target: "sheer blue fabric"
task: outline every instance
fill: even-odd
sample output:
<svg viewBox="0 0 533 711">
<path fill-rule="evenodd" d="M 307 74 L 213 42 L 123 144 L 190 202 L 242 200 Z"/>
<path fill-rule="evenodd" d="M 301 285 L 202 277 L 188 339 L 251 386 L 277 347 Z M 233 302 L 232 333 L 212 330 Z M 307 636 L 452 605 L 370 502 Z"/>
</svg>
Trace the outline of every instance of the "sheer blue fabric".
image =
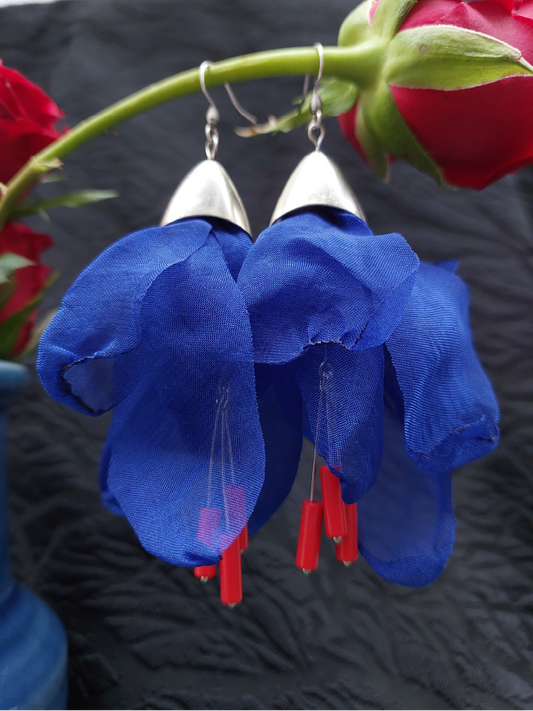
<svg viewBox="0 0 533 711">
<path fill-rule="evenodd" d="M 451 470 L 494 449 L 498 439 L 498 409 L 492 390 L 475 354 L 468 323 L 468 299 L 465 285 L 454 273 L 456 262 L 418 265 L 393 235 L 396 252 L 386 249 L 388 238 L 376 238 L 358 218 L 327 210 L 311 210 L 286 219 L 264 232 L 247 256 L 238 279 L 250 312 L 256 361 L 292 364 L 305 406 L 304 423 L 308 418 L 310 434 L 332 472 L 339 476 L 344 501 L 359 502 L 360 550 L 375 570 L 391 582 L 416 587 L 428 584 L 441 573 L 453 547 L 455 524 L 451 494 Z M 270 479 L 269 488 L 278 487 L 278 496 L 269 495 L 276 508 L 290 487 L 282 476 Z M 358 318 L 365 313 L 365 325 L 361 329 Z M 343 251 L 352 236 L 351 247 Z"/>
<path fill-rule="evenodd" d="M 383 346 L 360 351 L 351 351 L 335 342 L 310 347 L 295 363 L 298 380 L 313 432 L 313 439 L 319 453 L 323 456 L 331 471 L 339 477 L 344 501 L 350 503 L 356 502 L 373 483 L 380 464 L 383 446 Z"/>
<path fill-rule="evenodd" d="M 257 397 L 266 455 L 265 472 L 265 480 L 253 513 L 248 523 L 249 533 L 253 533 L 260 529 L 281 505 L 291 490 L 297 471 L 302 445 L 302 406 L 300 392 L 296 381 L 294 369 L 291 365 L 275 366 L 257 364 L 255 369 Z"/>
<path fill-rule="evenodd" d="M 60 401 L 95 415 L 114 406 L 113 418 L 101 466 L 103 502 L 127 516 L 143 545 L 149 552 L 177 565 L 193 566 L 216 562 L 221 552 L 234 540 L 252 513 L 264 480 L 265 454 L 256 396 L 251 331 L 247 311 L 234 277 L 251 243 L 246 233 L 223 222 L 194 219 L 136 233 L 113 245 L 88 267 L 73 285 L 41 343 L 38 366 L 43 385 Z"/>
<path fill-rule="evenodd" d="M 85 414 L 98 415 L 112 408 L 126 396 L 142 372 L 124 381 L 115 375 L 119 362 L 129 374 L 138 359 L 129 356 L 141 343 L 140 312 L 144 295 L 156 277 L 167 268 L 186 259 L 204 244 L 212 227 L 204 220 L 189 220 L 172 224 L 162 228 L 151 228 L 134 233 L 116 242 L 95 259 L 78 277 L 63 299 L 60 309 L 41 339 L 37 364 L 38 371 L 44 386 L 52 397 Z"/>
<path fill-rule="evenodd" d="M 293 363 L 317 448 L 332 471 L 339 476 L 345 500 L 350 503 L 358 499 L 373 483 L 380 463 L 383 441 L 383 342 L 395 329 L 405 310 L 416 275 L 419 260 L 399 234 L 375 236 L 361 219 L 349 213 L 327 208 L 314 208 L 288 217 L 264 231 L 246 257 L 238 278 L 250 315 L 254 342 L 254 359 L 261 363 Z"/>
<path fill-rule="evenodd" d="M 405 415 L 405 440 L 408 453 L 419 467 L 441 474 L 491 452 L 498 442 L 498 405 L 491 386 L 475 354 L 468 322 L 468 296 L 465 284 L 453 272 L 454 263 L 444 263 L 439 265 L 421 264 L 408 306 L 396 330 L 386 341 L 403 396 Z"/>
<path fill-rule="evenodd" d="M 41 341 L 37 368 L 44 386 L 54 398 L 92 416 L 113 408 L 113 419 L 102 460 L 100 476 L 103 500 L 110 509 L 127 516 L 146 550 L 176 565 L 194 566 L 214 563 L 248 521 L 252 534 L 266 522 L 288 495 L 297 471 L 302 439 L 302 422 L 308 422 L 317 450 L 340 480 L 345 502 L 359 501 L 360 550 L 367 560 L 386 580 L 415 587 L 430 583 L 442 570 L 452 549 L 455 522 L 451 500 L 451 470 L 494 449 L 498 440 L 498 409 L 494 395 L 475 353 L 468 324 L 468 299 L 465 284 L 454 273 L 456 263 L 421 264 L 400 235 L 375 236 L 355 215 L 321 207 L 293 215 L 264 231 L 254 246 L 240 229 L 219 220 L 189 219 L 136 233 L 114 244 L 92 263 L 74 283 Z"/>
<path fill-rule="evenodd" d="M 455 525 L 455 520 L 452 503 L 451 472 L 438 474 L 419 469 L 406 452 L 402 420 L 396 417 L 387 403 L 384 412 L 385 446 L 382 462 L 374 485 L 363 495 L 358 504 L 359 549 L 367 561 L 382 577 L 391 582 L 413 587 L 428 585 L 440 575 L 453 548 Z"/>
<path fill-rule="evenodd" d="M 315 208 L 285 218 L 267 229 L 261 234 L 246 258 L 238 278 L 249 311 L 254 339 L 254 355 L 256 362 L 281 363 L 292 361 L 314 344 L 325 342 L 341 343 L 350 350 L 362 350 L 382 344 L 396 327 L 407 304 L 417 272 L 418 258 L 399 234 L 374 235 L 363 221 L 350 213 L 326 208 Z"/>
</svg>

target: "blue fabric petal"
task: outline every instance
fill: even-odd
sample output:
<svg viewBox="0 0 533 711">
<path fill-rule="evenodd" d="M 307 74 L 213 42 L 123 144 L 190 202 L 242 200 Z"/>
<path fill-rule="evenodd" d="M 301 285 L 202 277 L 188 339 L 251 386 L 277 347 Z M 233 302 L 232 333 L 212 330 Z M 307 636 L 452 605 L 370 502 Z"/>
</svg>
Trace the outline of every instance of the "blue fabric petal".
<svg viewBox="0 0 533 711">
<path fill-rule="evenodd" d="M 406 452 L 402 421 L 393 415 L 390 408 L 385 406 L 385 450 L 376 482 L 364 495 L 358 504 L 359 549 L 367 561 L 382 577 L 391 582 L 413 587 L 428 585 L 441 573 L 453 548 L 455 523 L 452 501 L 451 472 L 437 474 L 419 469 Z"/>
<path fill-rule="evenodd" d="M 37 364 L 38 372 L 44 387 L 52 397 L 85 414 L 98 415 L 112 408 L 124 398 L 143 374 L 143 355 L 134 352 L 141 342 L 140 313 L 144 296 L 156 277 L 169 267 L 186 259 L 204 244 L 212 227 L 206 220 L 185 220 L 162 227 L 151 228 L 134 233 L 113 244 L 93 261 L 80 275 L 64 297 L 60 309 L 41 339 Z"/>
<path fill-rule="evenodd" d="M 255 390 L 251 329 L 245 305 L 224 257 L 223 246 L 229 240 L 214 228 L 202 247 L 183 261 L 168 268 L 157 277 L 145 294 L 140 315 L 144 373 L 130 393 L 115 408 L 101 471 L 102 488 L 106 502 L 114 508 L 119 507 L 128 518 L 144 547 L 153 554 L 175 565 L 192 566 L 216 562 L 221 552 L 235 539 L 254 509 L 264 478 L 265 456 Z"/>
<path fill-rule="evenodd" d="M 255 368 L 256 378 L 256 387 L 260 418 L 266 454 L 265 481 L 253 513 L 248 523 L 249 532 L 253 533 L 263 526 L 283 502 L 291 490 L 297 471 L 302 445 L 302 411 L 300 390 L 296 381 L 292 365 L 272 366 L 258 363 Z"/>
<path fill-rule="evenodd" d="M 351 351 L 340 345 L 332 343 L 312 346 L 294 363 L 317 451 L 325 460 L 330 470 L 340 478 L 343 500 L 349 504 L 357 501 L 374 482 L 381 460 L 383 445 L 383 346 L 360 351 Z"/>
<path fill-rule="evenodd" d="M 322 342 L 341 343 L 351 350 L 361 350 L 379 345 L 393 332 L 405 308 L 416 276 L 418 258 L 399 234 L 374 236 L 363 221 L 349 213 L 327 208 L 314 208 L 286 218 L 270 227 L 261 234 L 246 258 L 238 278 L 250 315 L 254 340 L 255 362 L 282 363 L 295 359 L 310 345 Z"/>
<path fill-rule="evenodd" d="M 466 287 L 462 280 L 446 268 L 425 264 L 421 264 L 408 306 L 398 326 L 386 343 L 394 365 L 404 400 L 405 418 L 405 435 L 407 451 L 419 467 L 436 472 L 446 472 L 492 451 L 498 442 L 498 406 L 491 386 L 476 356 L 468 323 L 468 297 Z"/>
</svg>

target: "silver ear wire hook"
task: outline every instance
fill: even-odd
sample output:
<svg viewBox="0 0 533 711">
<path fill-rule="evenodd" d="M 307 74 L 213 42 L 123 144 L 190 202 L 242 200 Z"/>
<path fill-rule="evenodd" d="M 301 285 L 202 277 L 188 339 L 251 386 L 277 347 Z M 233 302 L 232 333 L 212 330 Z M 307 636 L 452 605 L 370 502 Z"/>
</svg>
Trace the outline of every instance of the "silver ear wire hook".
<svg viewBox="0 0 533 711">
<path fill-rule="evenodd" d="M 212 66 L 213 63 L 209 61 L 203 61 L 199 68 L 199 79 L 202 92 L 210 105 L 206 113 L 206 121 L 205 132 L 206 140 L 205 149 L 206 155 L 209 160 L 214 160 L 218 149 L 219 137 L 217 127 L 220 120 L 220 115 L 215 103 L 208 92 L 205 83 L 205 74 L 208 67 Z"/>
<path fill-rule="evenodd" d="M 252 124 L 257 124 L 258 119 L 253 115 L 245 109 L 242 106 L 238 100 L 230 84 L 225 82 L 224 86 L 228 95 L 229 99 L 236 111 L 248 121 Z"/>
<path fill-rule="evenodd" d="M 315 43 L 314 47 L 317 49 L 319 57 L 319 70 L 314 84 L 310 101 L 310 110 L 312 114 L 312 118 L 308 126 L 308 137 L 315 147 L 315 150 L 319 151 L 325 136 L 325 129 L 322 123 L 322 102 L 318 93 L 323 73 L 324 63 L 324 50 L 321 43 Z"/>
</svg>

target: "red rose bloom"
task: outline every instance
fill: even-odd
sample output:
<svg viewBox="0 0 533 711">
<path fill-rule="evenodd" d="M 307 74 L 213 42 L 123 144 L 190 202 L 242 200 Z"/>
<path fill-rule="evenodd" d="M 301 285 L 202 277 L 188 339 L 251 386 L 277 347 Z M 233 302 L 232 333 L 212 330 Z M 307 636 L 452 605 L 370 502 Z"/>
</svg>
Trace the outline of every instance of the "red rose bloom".
<svg viewBox="0 0 533 711">
<path fill-rule="evenodd" d="M 3 66 L 0 59 L 0 182 L 7 183 L 26 162 L 33 155 L 37 153 L 59 137 L 61 133 L 55 128 L 55 123 L 64 116 L 55 103 L 41 89 L 15 70 Z"/>
<path fill-rule="evenodd" d="M 22 256 L 35 262 L 33 265 L 19 269 L 15 273 L 17 284 L 16 290 L 7 303 L 0 311 L 0 323 L 4 322 L 8 317 L 24 308 L 31 300 L 41 292 L 51 271 L 50 267 L 40 263 L 41 253 L 53 245 L 53 240 L 48 235 L 35 232 L 29 227 L 21 223 L 7 222 L 0 232 L 0 254 L 11 252 Z M 16 355 L 23 349 L 30 337 L 36 320 L 36 311 L 27 320 L 21 331 L 12 355 Z"/>
<path fill-rule="evenodd" d="M 484 83 L 481 71 L 479 85 L 466 88 L 448 90 L 395 86 L 393 80 L 388 85 L 397 108 L 407 126 L 430 158 L 440 170 L 444 180 L 453 185 L 481 189 L 508 173 L 533 162 L 533 76 L 526 74 L 505 77 Z M 508 44 L 520 51 L 524 60 L 533 65 L 533 0 L 477 0 L 473 2 L 458 0 L 418 0 L 401 25 L 397 35 L 408 29 L 424 26 L 451 26 L 484 34 Z M 364 151 L 354 132 L 358 104 L 339 118 L 342 131 L 346 139 L 365 157 Z M 383 145 L 383 151 L 398 157 L 402 156 Z"/>
</svg>

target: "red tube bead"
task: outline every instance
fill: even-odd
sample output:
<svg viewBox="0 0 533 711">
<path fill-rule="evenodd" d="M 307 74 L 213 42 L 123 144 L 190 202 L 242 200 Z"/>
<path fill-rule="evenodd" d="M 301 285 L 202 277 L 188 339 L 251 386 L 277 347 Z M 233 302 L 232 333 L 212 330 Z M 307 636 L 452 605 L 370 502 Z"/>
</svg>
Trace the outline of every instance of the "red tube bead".
<svg viewBox="0 0 533 711">
<path fill-rule="evenodd" d="M 343 562 L 347 566 L 354 562 L 357 558 L 358 554 L 357 519 L 357 503 L 351 504 L 344 504 L 346 514 L 348 529 L 347 534 L 342 538 L 341 542 L 336 545 L 336 555 L 337 559 Z"/>
<path fill-rule="evenodd" d="M 304 573 L 309 573 L 317 568 L 319 555 L 322 523 L 323 517 L 323 507 L 322 502 L 306 500 L 303 501 L 296 558 L 296 566 L 304 571 Z"/>
<path fill-rule="evenodd" d="M 248 530 L 247 525 L 246 523 L 244 527 L 242 530 L 239 535 L 239 544 L 241 552 L 242 552 L 248 548 L 249 541 L 248 538 Z"/>
<path fill-rule="evenodd" d="M 227 605 L 234 606 L 242 600 L 242 583 L 241 556 L 239 535 L 233 542 L 222 554 L 222 558 L 220 562 L 220 595 L 222 603 Z"/>
<path fill-rule="evenodd" d="M 199 579 L 203 582 L 207 582 L 209 579 L 213 578 L 216 574 L 217 568 L 217 564 L 209 566 L 198 566 L 194 568 L 194 573 L 195 577 Z"/>
<path fill-rule="evenodd" d="M 342 500 L 340 483 L 339 478 L 332 473 L 327 466 L 320 466 L 320 477 L 324 514 L 325 530 L 327 536 L 334 539 L 337 544 L 339 539 L 347 534 L 347 521 L 344 502 Z"/>
</svg>

